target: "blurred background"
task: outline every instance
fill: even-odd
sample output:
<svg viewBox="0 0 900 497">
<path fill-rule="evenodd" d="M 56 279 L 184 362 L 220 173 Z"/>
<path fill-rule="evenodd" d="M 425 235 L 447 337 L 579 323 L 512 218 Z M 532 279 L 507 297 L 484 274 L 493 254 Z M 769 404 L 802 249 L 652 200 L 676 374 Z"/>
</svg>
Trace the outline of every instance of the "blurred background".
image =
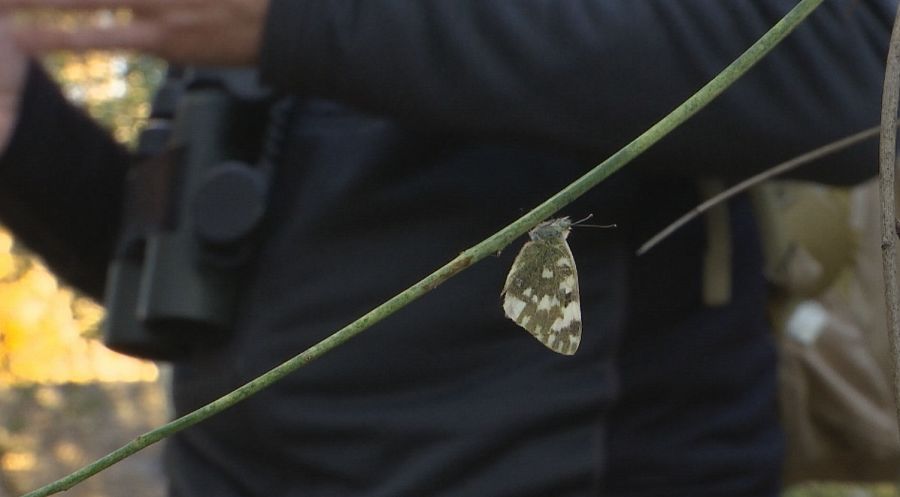
<svg viewBox="0 0 900 497">
<path fill-rule="evenodd" d="M 105 349 L 98 339 L 99 325 L 103 318 L 103 309 L 96 303 L 74 292 L 57 279 L 0 225 L 0 497 L 16 496 L 56 479 L 113 450 L 142 433 L 165 422 L 169 416 L 165 385 L 168 371 L 163 366 L 127 357 Z M 124 53 L 98 52 L 83 54 L 54 54 L 43 61 L 70 99 L 100 121 L 122 143 L 133 145 L 148 115 L 150 98 L 161 80 L 165 66 L 156 59 Z M 165 484 L 160 462 L 160 445 L 144 451 L 73 488 L 66 495 L 78 497 L 164 497 Z M 879 485 L 809 483 L 788 488 L 783 497 L 900 497 L 895 481 Z M 87 22 L 105 24 L 127 21 L 128 12 L 100 12 L 95 14 L 63 15 L 51 11 L 41 14 L 60 24 Z"/>
<path fill-rule="evenodd" d="M 68 289 L 0 225 L 0 497 L 19 495 L 57 478 L 110 451 L 168 419 L 163 372 L 159 366 L 111 352 L 96 339 L 104 310 L 96 303 Z M 163 64 L 151 58 L 118 53 L 89 53 L 81 55 L 56 54 L 43 60 L 70 99 L 92 115 L 124 143 L 133 144 L 149 112 L 149 99 L 162 76 Z M 163 497 L 165 487 L 159 460 L 159 447 L 152 448 L 69 491 L 66 495 L 99 497 L 106 496 Z M 103 12 L 91 16 L 90 22 L 109 23 L 126 14 Z M 82 17 L 47 12 L 57 24 L 84 22 Z"/>
</svg>

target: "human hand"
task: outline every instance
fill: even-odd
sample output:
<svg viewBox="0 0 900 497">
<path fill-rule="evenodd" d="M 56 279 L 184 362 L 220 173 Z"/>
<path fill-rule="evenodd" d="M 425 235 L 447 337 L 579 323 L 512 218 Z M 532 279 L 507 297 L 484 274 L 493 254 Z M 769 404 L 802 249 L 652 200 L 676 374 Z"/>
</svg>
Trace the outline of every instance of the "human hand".
<svg viewBox="0 0 900 497">
<path fill-rule="evenodd" d="M 32 23 L 16 26 L 15 35 L 21 47 L 35 54 L 56 50 L 129 49 L 156 55 L 176 64 L 230 66 L 253 65 L 257 60 L 269 0 L 0 0 L 0 10 L 25 12 L 50 8 L 65 11 L 80 12 L 105 9 L 129 9 L 132 14 L 130 23 L 110 27 L 82 26 L 72 29 L 64 29 Z"/>
</svg>

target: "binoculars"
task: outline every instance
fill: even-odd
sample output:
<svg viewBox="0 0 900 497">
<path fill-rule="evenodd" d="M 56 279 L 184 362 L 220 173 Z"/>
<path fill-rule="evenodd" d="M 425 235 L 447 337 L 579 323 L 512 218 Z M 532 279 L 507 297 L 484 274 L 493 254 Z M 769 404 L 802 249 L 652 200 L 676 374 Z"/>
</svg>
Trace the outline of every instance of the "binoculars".
<svg viewBox="0 0 900 497">
<path fill-rule="evenodd" d="M 266 212 L 270 179 L 274 166 L 273 147 L 278 141 L 273 123 L 283 124 L 284 119 L 272 119 L 275 106 L 269 93 L 255 85 L 253 73 L 236 71 L 194 70 L 189 72 L 172 70 L 155 98 L 148 125 L 140 136 L 137 151 L 141 159 L 130 169 L 125 190 L 121 232 L 108 269 L 105 293 L 106 318 L 102 327 L 103 340 L 109 348 L 129 355 L 156 360 L 176 360 L 190 355 L 200 347 L 209 347 L 226 340 L 230 336 L 243 270 L 254 254 L 254 239 Z"/>
</svg>

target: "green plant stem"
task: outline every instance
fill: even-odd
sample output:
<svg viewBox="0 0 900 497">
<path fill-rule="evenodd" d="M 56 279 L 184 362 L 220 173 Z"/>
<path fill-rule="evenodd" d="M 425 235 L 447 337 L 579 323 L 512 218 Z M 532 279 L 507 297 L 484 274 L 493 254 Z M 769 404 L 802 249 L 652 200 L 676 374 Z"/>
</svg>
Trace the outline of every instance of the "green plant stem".
<svg viewBox="0 0 900 497">
<path fill-rule="evenodd" d="M 133 454 L 173 434 L 221 412 L 278 381 L 295 370 L 311 362 L 414 301 L 473 264 L 499 251 L 533 227 L 585 193 L 645 151 L 712 101 L 762 58 L 806 18 L 824 0 L 801 0 L 791 11 L 743 54 L 700 90 L 652 127 L 602 163 L 534 209 L 488 238 L 463 252 L 451 261 L 420 281 L 310 348 L 228 394 L 196 410 L 136 438 L 126 445 L 63 478 L 27 494 L 23 497 L 43 497 L 66 490 L 89 477 Z"/>
</svg>

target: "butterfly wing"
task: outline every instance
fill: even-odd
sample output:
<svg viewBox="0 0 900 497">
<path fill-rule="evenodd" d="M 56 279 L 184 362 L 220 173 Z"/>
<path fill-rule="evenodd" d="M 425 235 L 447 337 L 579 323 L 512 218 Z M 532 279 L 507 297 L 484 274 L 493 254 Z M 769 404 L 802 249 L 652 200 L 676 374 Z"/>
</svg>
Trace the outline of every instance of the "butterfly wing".
<svg viewBox="0 0 900 497">
<path fill-rule="evenodd" d="M 530 241 L 526 243 L 514 261 L 503 290 L 503 308 L 506 316 L 528 331 L 547 347 L 556 352 L 567 355 L 575 354 L 581 340 L 581 315 L 577 271 L 572 253 L 563 237 Z"/>
</svg>

